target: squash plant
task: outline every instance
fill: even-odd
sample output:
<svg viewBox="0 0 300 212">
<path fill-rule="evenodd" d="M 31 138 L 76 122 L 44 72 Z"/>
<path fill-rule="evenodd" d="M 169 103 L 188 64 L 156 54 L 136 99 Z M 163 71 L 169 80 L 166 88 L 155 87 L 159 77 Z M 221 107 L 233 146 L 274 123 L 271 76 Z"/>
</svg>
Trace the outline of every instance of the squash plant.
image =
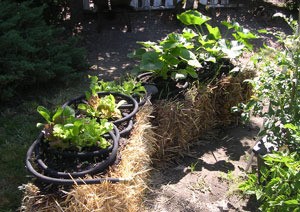
<svg viewBox="0 0 300 212">
<path fill-rule="evenodd" d="M 217 75 L 225 61 L 229 62 L 235 59 L 247 49 L 251 49 L 252 47 L 248 40 L 256 38 L 258 36 L 243 28 L 236 23 L 223 22 L 223 25 L 227 27 L 229 31 L 232 31 L 233 40 L 228 39 L 225 35 L 223 37 L 219 28 L 211 26 L 208 22 L 210 18 L 195 10 L 190 10 L 176 16 L 186 26 L 181 33 L 170 33 L 163 39 L 157 42 L 145 41 L 147 42 L 137 42 L 143 46 L 129 55 L 129 57 L 137 59 L 141 61 L 135 70 L 139 72 L 153 72 L 154 75 L 163 79 L 171 79 L 176 81 L 188 78 L 197 79 L 200 74 L 200 70 L 205 70 L 211 72 L 212 78 Z M 211 68 L 211 64 L 216 64 L 213 69 Z"/>
<path fill-rule="evenodd" d="M 102 148 L 106 148 L 110 145 L 108 141 L 102 136 L 107 133 L 113 129 L 113 124 L 104 119 L 99 122 L 95 119 L 87 118 L 89 117 L 80 118 L 75 116 L 75 111 L 71 107 L 67 106 L 63 108 L 61 107 L 57 109 L 53 114 L 49 110 L 42 106 L 39 106 L 37 109 L 38 113 L 46 120 L 46 123 L 38 123 L 37 126 L 39 127 L 43 127 L 43 131 L 45 140 L 49 145 L 50 147 L 62 149 L 72 148 L 76 147 L 79 151 L 84 147 L 91 147 L 93 146 Z"/>
</svg>

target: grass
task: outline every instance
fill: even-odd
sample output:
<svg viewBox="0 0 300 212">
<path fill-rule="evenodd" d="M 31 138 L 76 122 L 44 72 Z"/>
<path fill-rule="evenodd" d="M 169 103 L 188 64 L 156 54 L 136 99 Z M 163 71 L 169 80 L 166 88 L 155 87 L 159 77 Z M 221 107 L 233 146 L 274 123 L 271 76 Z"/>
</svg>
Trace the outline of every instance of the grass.
<svg viewBox="0 0 300 212">
<path fill-rule="evenodd" d="M 242 194 L 239 188 L 238 188 L 241 182 L 242 183 L 244 179 L 243 177 L 244 175 L 242 174 L 238 175 L 232 171 L 229 171 L 229 172 L 225 174 L 226 173 L 221 172 L 218 178 L 221 182 L 226 182 L 228 185 L 229 186 L 226 195 L 228 197 L 232 195 L 242 195 Z"/>
<path fill-rule="evenodd" d="M 196 171 L 196 167 L 198 163 L 198 161 L 196 162 L 191 163 L 189 167 L 188 168 L 190 169 L 191 173 L 195 172 Z"/>
<path fill-rule="evenodd" d="M 36 98 L 31 98 L 31 100 L 23 100 L 22 103 L 9 107 L 2 106 L 0 109 L 0 166 L 0 211 L 16 211 L 20 206 L 21 202 L 22 192 L 18 188 L 23 184 L 28 182 L 29 178 L 25 166 L 25 156 L 28 148 L 38 135 L 40 130 L 36 128 L 36 122 L 43 122 L 42 118 L 36 111 L 37 105 L 42 105 L 51 109 L 52 108 L 58 105 L 62 105 L 65 101 L 71 98 L 74 98 L 80 95 L 84 92 L 82 84 L 79 83 L 73 87 L 65 88 L 53 85 L 53 93 L 46 90 L 36 91 L 34 93 Z"/>
<path fill-rule="evenodd" d="M 0 184 L 1 188 L 0 195 L 0 211 L 4 211 L 15 210 L 19 206 L 20 202 L 21 192 L 17 189 L 21 184 L 26 182 L 26 171 L 24 165 L 24 161 L 26 152 L 28 147 L 38 133 L 38 129 L 35 128 L 35 124 L 39 116 L 31 114 L 31 112 L 25 110 L 30 108 L 22 108 L 22 105 L 15 108 L 8 108 L 1 113 L 0 122 L 2 125 L 0 131 L 1 131 L 0 138 L 0 170 L 4 170 L 0 172 Z"/>
</svg>

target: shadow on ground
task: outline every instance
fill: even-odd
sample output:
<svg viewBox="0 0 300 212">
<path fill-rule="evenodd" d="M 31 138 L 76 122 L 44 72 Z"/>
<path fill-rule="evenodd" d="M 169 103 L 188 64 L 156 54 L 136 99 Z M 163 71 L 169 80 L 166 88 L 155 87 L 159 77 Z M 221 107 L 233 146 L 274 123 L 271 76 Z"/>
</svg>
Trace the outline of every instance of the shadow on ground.
<svg viewBox="0 0 300 212">
<path fill-rule="evenodd" d="M 253 199 L 242 199 L 242 195 L 238 194 L 236 189 L 239 183 L 249 160 L 249 153 L 255 142 L 255 137 L 259 131 L 257 126 L 251 126 L 244 127 L 240 126 L 221 130 L 215 130 L 208 135 L 214 135 L 209 138 L 205 138 L 200 140 L 182 157 L 175 158 L 173 161 L 169 161 L 165 164 L 154 164 L 156 168 L 152 171 L 149 185 L 150 189 L 146 203 L 149 211 L 169 211 L 173 209 L 176 211 L 237 211 L 235 210 L 253 211 L 257 211 L 257 202 Z"/>
<path fill-rule="evenodd" d="M 90 65 L 90 74 L 94 74 L 105 79 L 112 79 L 117 78 L 131 71 L 134 65 L 135 61 L 127 57 L 127 55 L 140 46 L 136 43 L 139 41 L 156 41 L 161 39 L 169 33 L 180 30 L 182 28 L 178 22 L 174 18 L 174 14 L 170 11 L 146 11 L 142 12 L 134 12 L 130 13 L 132 32 L 126 32 L 124 23 L 122 20 L 122 14 L 117 14 L 113 20 L 106 19 L 99 34 L 96 30 L 96 25 L 95 16 L 89 16 L 85 21 L 83 25 L 83 35 L 88 54 L 88 61 Z"/>
</svg>

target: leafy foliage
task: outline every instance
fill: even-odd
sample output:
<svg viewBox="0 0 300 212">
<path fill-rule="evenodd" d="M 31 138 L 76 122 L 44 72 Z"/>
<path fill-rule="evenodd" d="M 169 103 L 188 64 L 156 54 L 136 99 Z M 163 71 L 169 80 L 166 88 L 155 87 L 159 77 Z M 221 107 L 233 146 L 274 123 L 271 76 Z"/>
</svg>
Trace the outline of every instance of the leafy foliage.
<svg viewBox="0 0 300 212">
<path fill-rule="evenodd" d="M 79 109 L 87 115 L 91 117 L 102 118 L 109 119 L 120 118 L 122 117 L 121 112 L 121 111 L 117 108 L 125 102 L 121 101 L 117 104 L 114 96 L 110 94 L 103 97 L 98 97 L 98 95 L 93 96 L 95 95 L 89 97 L 88 102 L 88 104 L 83 103 L 78 105 L 78 109 Z"/>
<path fill-rule="evenodd" d="M 146 41 L 148 42 L 137 42 L 143 46 L 128 56 L 140 60 L 140 64 L 137 68 L 138 71 L 143 72 L 151 71 L 157 76 L 161 77 L 164 79 L 170 78 L 176 81 L 181 79 L 190 78 L 198 79 L 199 71 L 212 63 L 217 64 L 212 72 L 216 72 L 217 75 L 223 63 L 224 59 L 229 61 L 238 57 L 246 48 L 251 49 L 252 47 L 249 42 L 250 39 L 257 38 L 254 34 L 243 28 L 236 23 L 232 23 L 224 22 L 223 24 L 229 29 L 235 31 L 232 34 L 235 40 L 230 40 L 223 37 L 219 28 L 211 26 L 208 22 L 210 18 L 203 15 L 197 11 L 193 10 L 190 10 L 176 16 L 185 25 L 194 27 L 194 29 L 190 28 L 183 29 L 182 33 L 170 33 L 167 37 L 160 41 L 156 42 Z M 206 33 L 204 30 L 205 26 Z"/>
<path fill-rule="evenodd" d="M 43 126 L 43 130 L 45 138 L 51 147 L 60 148 L 64 149 L 74 147 L 78 148 L 79 150 L 84 147 L 97 146 L 101 148 L 105 148 L 110 145 L 107 141 L 103 136 L 106 132 L 107 133 L 113 129 L 113 125 L 105 119 L 100 120 L 100 124 L 96 119 L 92 119 L 87 117 L 79 118 L 75 116 L 75 111 L 71 107 L 67 106 L 63 108 L 58 108 L 53 114 L 48 110 L 42 106 L 38 106 L 37 110 L 47 123 L 44 124 L 38 123 L 38 127 Z"/>
<path fill-rule="evenodd" d="M 248 176 L 248 180 L 240 185 L 239 188 L 247 194 L 255 194 L 257 199 L 261 202 L 260 211 L 299 211 L 300 201 L 300 160 L 298 152 L 290 153 L 278 152 L 276 153 L 267 155 L 263 158 L 265 162 L 266 166 L 261 169 L 261 176 L 259 179 L 256 174 L 251 174 Z"/>
<path fill-rule="evenodd" d="M 299 151 L 299 139 L 297 131 L 300 126 L 300 83 L 299 85 L 300 75 L 299 71 L 300 61 L 299 35 L 295 33 L 292 35 L 278 34 L 277 36 L 283 48 L 279 50 L 269 47 L 265 47 L 254 59 L 257 68 L 260 72 L 259 76 L 252 80 L 249 80 L 253 87 L 254 92 L 250 101 L 246 104 L 241 104 L 239 109 L 243 110 L 243 117 L 248 121 L 251 112 L 265 119 L 264 127 L 260 134 L 262 136 L 267 135 L 268 141 L 276 144 L 280 146 L 287 145 L 292 151 L 296 150 Z M 292 28 L 296 30 L 296 22 L 289 19 L 286 19 Z M 267 110 L 263 109 L 267 106 Z"/>
<path fill-rule="evenodd" d="M 291 19 L 286 18 L 283 14 L 274 14 L 284 18 L 294 31 L 293 35 L 287 35 L 283 33 L 275 33 L 283 48 L 279 49 L 275 49 L 267 46 L 254 58 L 254 63 L 259 71 L 259 75 L 255 79 L 248 81 L 252 84 L 254 92 L 250 101 L 246 104 L 241 104 L 233 110 L 242 110 L 244 119 L 248 121 L 251 113 L 265 119 L 263 129 L 259 134 L 267 139 L 267 141 L 280 147 L 278 152 L 270 153 L 263 157 L 264 165 L 260 171 L 261 176 L 259 179 L 255 174 L 250 174 L 247 181 L 240 186 L 241 190 L 248 194 L 255 194 L 257 199 L 261 201 L 261 211 L 299 211 L 300 201 L 300 160 L 299 156 L 300 132 L 300 86 L 299 82 L 300 78 L 300 56 L 299 33 L 297 33 L 297 22 Z"/>
<path fill-rule="evenodd" d="M 134 93 L 140 94 L 141 91 L 145 91 L 141 84 L 136 84 L 140 87 L 138 87 L 132 82 L 128 82 L 123 84 L 123 86 L 120 86 L 113 83 L 110 83 L 98 80 L 98 77 L 94 76 L 89 76 L 91 80 L 89 85 L 90 90 L 86 92 L 87 103 L 82 103 L 78 105 L 78 109 L 80 109 L 82 113 L 91 117 L 109 119 L 114 119 L 123 117 L 122 116 L 121 112 L 118 108 L 127 101 L 122 100 L 117 103 L 115 97 L 111 94 L 103 96 L 99 96 L 97 92 L 102 92 L 106 90 L 111 91 L 115 91 L 129 93 L 129 94 Z"/>
<path fill-rule="evenodd" d="M 127 95 L 138 96 L 142 96 L 144 95 L 146 91 L 144 87 L 145 86 L 142 86 L 141 82 L 137 82 L 137 81 L 131 78 L 123 81 L 120 83 L 115 82 L 117 81 L 109 81 L 99 80 L 97 76 L 88 76 L 91 80 L 90 86 L 90 90 L 94 96 L 97 92 L 106 92 L 104 91 L 111 92 L 118 92 Z"/>
<path fill-rule="evenodd" d="M 62 79 L 66 80 L 71 74 L 75 74 L 77 69 L 83 68 L 85 64 L 84 50 L 76 47 L 77 43 L 77 39 L 73 37 L 66 40 L 62 35 L 62 31 L 46 24 L 42 15 L 44 7 L 32 7 L 32 3 L 28 1 L 21 3 L 16 3 L 6 0 L 0 2 L 0 46 L 1 50 L 0 55 L 0 98 L 4 99 L 13 96 L 16 92 L 16 90 L 29 85 L 33 85 L 46 82 L 52 79 Z"/>
</svg>

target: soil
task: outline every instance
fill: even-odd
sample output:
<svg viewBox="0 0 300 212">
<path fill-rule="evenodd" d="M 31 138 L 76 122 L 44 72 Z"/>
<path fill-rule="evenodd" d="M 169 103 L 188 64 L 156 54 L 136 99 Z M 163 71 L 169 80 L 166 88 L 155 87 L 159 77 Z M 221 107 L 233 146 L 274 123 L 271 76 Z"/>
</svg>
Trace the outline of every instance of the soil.
<svg viewBox="0 0 300 212">
<path fill-rule="evenodd" d="M 179 157 L 175 160 L 155 167 L 151 173 L 151 177 L 145 203 L 147 211 L 248 211 L 257 211 L 258 206 L 256 201 L 251 198 L 244 198 L 237 190 L 238 183 L 244 178 L 247 165 L 250 158 L 251 150 L 256 141 L 256 137 L 262 122 L 258 119 L 253 119 L 249 126 L 234 126 L 224 129 L 218 129 L 208 133 L 206 137 L 199 139 L 186 155 Z M 99 34 L 96 30 L 95 15 L 87 14 L 83 23 L 81 31 L 84 38 L 84 44 L 87 48 L 90 67 L 89 73 L 104 79 L 116 79 L 129 72 L 133 67 L 134 61 L 126 56 L 139 46 L 136 41 L 155 41 L 163 38 L 169 33 L 181 30 L 183 26 L 177 21 L 172 11 L 143 11 L 143 12 L 130 12 L 132 32 L 126 32 L 126 27 L 121 14 L 117 14 L 113 20 L 106 19 Z M 251 30 L 266 29 L 271 32 L 281 31 L 290 32 L 288 27 L 281 19 L 272 19 L 272 14 L 283 9 L 272 5 L 265 5 L 262 9 L 258 9 L 259 4 L 252 8 L 247 7 L 239 8 L 219 8 L 206 13 L 213 18 L 213 23 L 218 24 L 224 20 L 235 20 L 245 27 Z M 276 47 L 273 37 L 269 35 L 263 37 L 255 42 L 255 49 L 259 48 L 263 42 Z M 255 160 L 253 160 L 251 168 L 255 171 Z M 243 63 L 247 62 L 249 57 L 244 58 Z"/>
</svg>

